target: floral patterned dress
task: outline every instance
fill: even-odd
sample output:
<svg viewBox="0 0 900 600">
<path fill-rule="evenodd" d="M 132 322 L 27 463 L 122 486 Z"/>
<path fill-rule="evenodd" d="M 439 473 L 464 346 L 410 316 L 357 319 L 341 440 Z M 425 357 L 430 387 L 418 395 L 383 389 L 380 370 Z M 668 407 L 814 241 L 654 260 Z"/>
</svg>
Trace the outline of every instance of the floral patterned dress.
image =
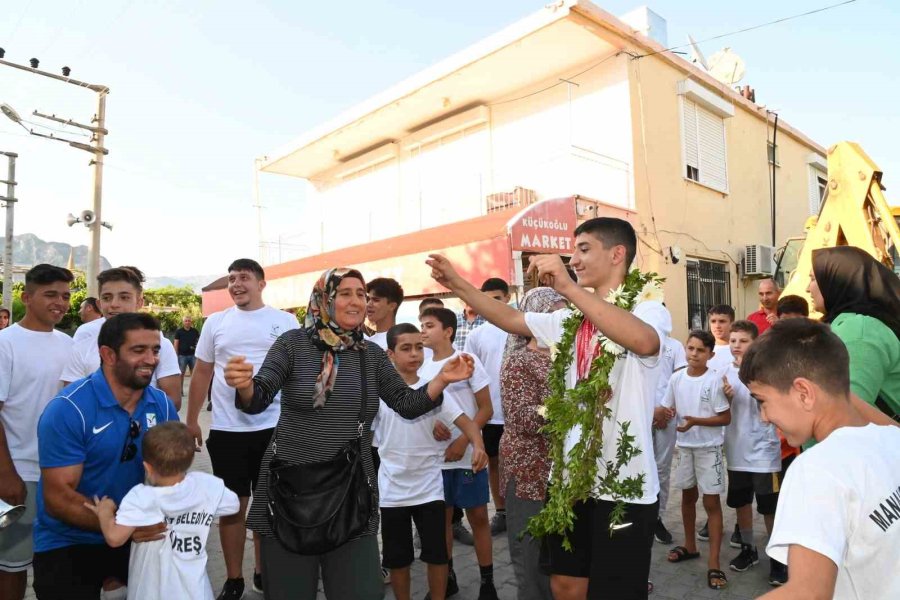
<svg viewBox="0 0 900 600">
<path fill-rule="evenodd" d="M 505 419 L 505 427 L 500 447 L 500 490 L 506 490 L 510 478 L 515 478 L 515 494 L 519 498 L 544 502 L 551 465 L 549 457 L 550 446 L 547 437 L 539 432 L 545 421 L 538 411 L 550 394 L 548 379 L 551 362 L 549 357 L 537 351 L 525 348 L 509 354 L 501 372 L 501 395 Z"/>
</svg>

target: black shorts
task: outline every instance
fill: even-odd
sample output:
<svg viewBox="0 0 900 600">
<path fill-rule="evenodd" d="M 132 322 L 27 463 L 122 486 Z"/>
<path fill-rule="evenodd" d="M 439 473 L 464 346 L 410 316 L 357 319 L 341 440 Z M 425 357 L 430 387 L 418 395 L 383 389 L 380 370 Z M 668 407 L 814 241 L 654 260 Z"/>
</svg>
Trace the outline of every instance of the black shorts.
<svg viewBox="0 0 900 600">
<path fill-rule="evenodd" d="M 420 560 L 429 564 L 442 565 L 448 563 L 446 540 L 446 515 L 445 504 L 442 500 L 424 504 L 406 507 L 381 507 L 381 522 L 383 566 L 389 569 L 398 569 L 410 566 L 414 560 L 414 549 L 411 522 L 415 523 L 421 542 Z"/>
<path fill-rule="evenodd" d="M 779 486 L 783 484 L 784 479 L 789 468 L 792 463 L 798 455 L 796 454 L 792 454 L 782 459 L 781 464 L 782 468 L 779 477 Z"/>
<path fill-rule="evenodd" d="M 728 470 L 728 486 L 726 503 L 729 508 L 737 508 L 752 504 L 755 494 L 757 505 L 757 513 L 764 515 L 771 515 L 775 514 L 778 498 L 779 480 L 779 473 L 760 473 Z"/>
<path fill-rule="evenodd" d="M 499 456 L 500 441 L 504 431 L 504 424 L 493 424 L 487 423 L 482 430 L 482 434 L 486 453 L 491 459 Z"/>
<path fill-rule="evenodd" d="M 234 492 L 238 497 L 249 498 L 258 480 L 261 461 L 273 434 L 274 428 L 255 431 L 243 432 L 211 430 L 206 443 L 212 466 L 213 474 L 223 480 L 227 488 Z"/>
<path fill-rule="evenodd" d="M 562 547 L 562 536 L 550 535 L 542 540 L 540 564 L 546 574 L 590 578 L 587 599 L 613 598 L 620 600 L 644 599 L 648 597 L 647 584 L 650 567 L 652 542 L 659 509 L 658 502 L 650 505 L 626 504 L 624 522 L 632 525 L 611 533 L 608 526 L 611 510 L 616 504 L 607 500 L 591 500 L 576 503 L 574 529 L 568 536 L 573 548 L 571 552 Z"/>
<path fill-rule="evenodd" d="M 85 544 L 68 546 L 34 554 L 33 561 L 34 580 L 32 585 L 38 600 L 92 600 L 99 599 L 103 582 L 108 578 L 114 578 L 127 585 L 130 548 L 130 542 L 118 548 L 111 548 L 103 544 Z"/>
</svg>

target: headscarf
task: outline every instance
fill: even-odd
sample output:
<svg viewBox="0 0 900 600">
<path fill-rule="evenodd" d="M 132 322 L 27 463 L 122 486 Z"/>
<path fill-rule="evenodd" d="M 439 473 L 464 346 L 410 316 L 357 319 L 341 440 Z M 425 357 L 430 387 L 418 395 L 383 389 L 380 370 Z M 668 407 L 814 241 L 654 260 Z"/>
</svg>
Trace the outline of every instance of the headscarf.
<svg viewBox="0 0 900 600">
<path fill-rule="evenodd" d="M 339 361 L 336 361 L 336 353 L 348 350 L 360 350 L 365 348 L 362 322 L 356 329 L 346 330 L 340 327 L 334 319 L 335 315 L 334 303 L 338 286 L 345 277 L 351 277 L 360 280 L 365 286 L 365 281 L 358 270 L 335 267 L 324 272 L 315 283 L 309 302 L 305 318 L 304 325 L 314 345 L 324 351 L 321 371 L 315 382 L 313 397 L 313 408 L 323 408 L 331 393 L 337 374 Z"/>
<path fill-rule="evenodd" d="M 519 306 L 519 310 L 525 313 L 531 312 L 544 313 L 551 313 L 553 305 L 560 301 L 566 301 L 564 297 L 550 287 L 536 287 L 526 292 Z M 513 334 L 510 334 L 507 339 L 506 345 L 501 363 L 501 365 L 505 364 L 511 354 L 521 350 L 527 346 L 529 338 Z"/>
<path fill-rule="evenodd" d="M 883 322 L 900 340 L 900 278 L 889 269 L 860 248 L 848 246 L 814 250 L 812 259 L 814 276 L 824 301 L 825 314 L 823 321 L 830 323 L 843 313 L 852 313 L 870 316 Z"/>
</svg>

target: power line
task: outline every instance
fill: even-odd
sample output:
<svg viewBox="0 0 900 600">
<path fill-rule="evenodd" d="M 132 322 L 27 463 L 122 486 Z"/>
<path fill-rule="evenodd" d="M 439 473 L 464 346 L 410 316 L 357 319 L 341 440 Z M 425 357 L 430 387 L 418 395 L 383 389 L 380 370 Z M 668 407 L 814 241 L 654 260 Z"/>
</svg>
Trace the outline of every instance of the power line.
<svg viewBox="0 0 900 600">
<path fill-rule="evenodd" d="M 856 2 L 858 0 L 843 0 L 845 1 L 811 10 L 803 13 L 781 18 L 760 24 L 741 29 L 707 38 L 696 42 L 698 44 L 716 40 L 773 25 L 826 11 Z M 643 58 L 691 46 L 689 43 L 641 55 L 636 56 L 633 58 Z"/>
</svg>

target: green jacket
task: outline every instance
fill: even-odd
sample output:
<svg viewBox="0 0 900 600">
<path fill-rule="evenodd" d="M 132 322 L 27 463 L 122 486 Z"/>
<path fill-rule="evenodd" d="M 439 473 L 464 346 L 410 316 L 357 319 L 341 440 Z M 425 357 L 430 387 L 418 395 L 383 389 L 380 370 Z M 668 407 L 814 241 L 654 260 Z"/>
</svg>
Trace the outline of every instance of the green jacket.
<svg viewBox="0 0 900 600">
<path fill-rule="evenodd" d="M 900 341 L 890 328 L 874 317 L 851 313 L 845 313 L 838 316 L 832 323 L 832 330 L 846 344 L 850 357 L 850 369 L 851 391 L 873 406 L 880 395 L 895 414 L 900 414 Z"/>
</svg>

